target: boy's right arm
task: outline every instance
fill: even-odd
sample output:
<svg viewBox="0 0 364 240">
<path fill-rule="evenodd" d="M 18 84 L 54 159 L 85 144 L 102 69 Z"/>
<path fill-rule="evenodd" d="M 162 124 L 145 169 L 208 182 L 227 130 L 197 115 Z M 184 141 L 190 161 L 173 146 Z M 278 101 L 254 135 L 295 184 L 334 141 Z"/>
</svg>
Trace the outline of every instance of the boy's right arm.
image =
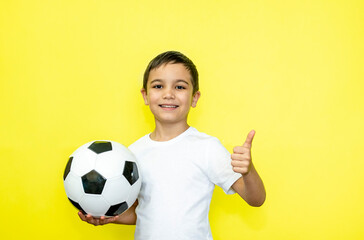
<svg viewBox="0 0 364 240">
<path fill-rule="evenodd" d="M 121 214 L 113 217 L 105 218 L 106 217 L 95 218 L 90 215 L 85 215 L 80 211 L 78 214 L 81 220 L 86 222 L 95 226 L 111 223 L 119 224 L 134 225 L 136 224 L 136 215 L 135 210 L 138 204 L 138 200 L 135 201 L 135 202 L 128 210 Z"/>
</svg>

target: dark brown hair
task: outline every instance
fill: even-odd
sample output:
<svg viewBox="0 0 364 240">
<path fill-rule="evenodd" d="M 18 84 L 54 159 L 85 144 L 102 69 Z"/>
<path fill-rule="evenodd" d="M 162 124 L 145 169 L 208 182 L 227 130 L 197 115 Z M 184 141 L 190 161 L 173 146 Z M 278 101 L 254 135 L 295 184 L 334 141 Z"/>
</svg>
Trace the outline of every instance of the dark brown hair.
<svg viewBox="0 0 364 240">
<path fill-rule="evenodd" d="M 165 64 L 172 63 L 172 64 L 179 63 L 183 64 L 189 71 L 191 75 L 191 80 L 193 87 L 193 94 L 195 94 L 199 89 L 198 72 L 195 65 L 194 64 L 188 57 L 181 53 L 177 51 L 168 51 L 160 54 L 150 61 L 144 73 L 143 82 L 143 87 L 146 91 L 147 89 L 147 84 L 150 72 L 152 70 L 161 66 Z"/>
</svg>

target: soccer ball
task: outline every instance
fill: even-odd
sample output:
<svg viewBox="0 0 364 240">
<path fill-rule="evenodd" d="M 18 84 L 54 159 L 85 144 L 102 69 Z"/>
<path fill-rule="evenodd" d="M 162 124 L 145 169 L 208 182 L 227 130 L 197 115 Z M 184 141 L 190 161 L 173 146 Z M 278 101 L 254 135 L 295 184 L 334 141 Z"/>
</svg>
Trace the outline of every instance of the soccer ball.
<svg viewBox="0 0 364 240">
<path fill-rule="evenodd" d="M 95 217 L 106 216 L 115 216 L 120 214 L 127 210 L 136 201 L 141 185 L 141 176 L 139 175 L 138 164 L 135 157 L 130 150 L 121 144 L 113 141 L 103 141 L 95 141 L 87 143 L 78 148 L 70 157 L 66 166 L 63 177 L 66 194 L 71 203 L 78 209 L 85 214 L 89 214 Z"/>
</svg>

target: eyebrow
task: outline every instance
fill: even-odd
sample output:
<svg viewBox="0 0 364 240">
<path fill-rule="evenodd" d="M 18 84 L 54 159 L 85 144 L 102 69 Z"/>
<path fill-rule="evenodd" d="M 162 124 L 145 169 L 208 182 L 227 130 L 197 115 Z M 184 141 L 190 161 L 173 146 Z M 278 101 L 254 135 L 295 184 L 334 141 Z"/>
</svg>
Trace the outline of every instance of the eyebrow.
<svg viewBox="0 0 364 240">
<path fill-rule="evenodd" d="M 161 82 L 163 81 L 159 79 L 155 79 L 151 81 L 150 84 L 154 83 L 155 82 Z"/>
<path fill-rule="evenodd" d="M 180 79 L 175 82 L 179 83 L 177 82 L 182 82 L 188 85 L 190 84 L 186 81 L 181 79 Z"/>
</svg>

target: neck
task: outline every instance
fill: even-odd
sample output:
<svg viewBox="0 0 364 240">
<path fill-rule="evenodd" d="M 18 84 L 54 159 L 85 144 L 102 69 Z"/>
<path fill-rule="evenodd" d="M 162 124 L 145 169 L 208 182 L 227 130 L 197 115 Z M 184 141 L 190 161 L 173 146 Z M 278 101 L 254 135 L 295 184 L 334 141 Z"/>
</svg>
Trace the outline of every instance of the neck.
<svg viewBox="0 0 364 240">
<path fill-rule="evenodd" d="M 150 138 L 155 141 L 167 141 L 172 139 L 176 137 L 187 130 L 189 126 L 186 121 L 180 124 L 173 123 L 169 124 L 163 123 L 165 124 L 160 124 L 160 123 L 156 121 L 156 126 L 154 130 L 150 135 Z"/>
</svg>

